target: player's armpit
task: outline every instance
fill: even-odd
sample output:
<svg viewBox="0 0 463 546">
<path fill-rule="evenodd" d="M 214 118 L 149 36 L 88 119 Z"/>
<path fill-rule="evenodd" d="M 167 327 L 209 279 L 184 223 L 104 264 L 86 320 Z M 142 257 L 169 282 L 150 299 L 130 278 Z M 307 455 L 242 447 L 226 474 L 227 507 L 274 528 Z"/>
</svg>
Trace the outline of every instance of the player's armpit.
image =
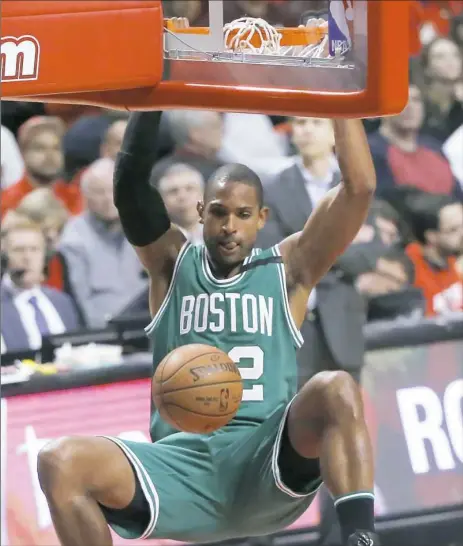
<svg viewBox="0 0 463 546">
<path fill-rule="evenodd" d="M 175 225 L 171 223 L 171 227 L 157 240 L 142 247 L 134 246 L 135 250 L 151 279 L 155 281 L 160 277 L 165 277 L 169 282 L 172 275 L 174 266 L 180 251 L 186 240 L 184 233 Z"/>
<path fill-rule="evenodd" d="M 145 246 L 141 247 L 134 247 L 150 278 L 150 297 L 149 299 L 151 315 L 154 316 L 157 312 L 167 294 L 172 277 L 176 261 L 182 247 L 186 243 L 186 238 L 183 232 L 176 226 L 172 224 L 170 229 L 156 241 Z"/>
</svg>

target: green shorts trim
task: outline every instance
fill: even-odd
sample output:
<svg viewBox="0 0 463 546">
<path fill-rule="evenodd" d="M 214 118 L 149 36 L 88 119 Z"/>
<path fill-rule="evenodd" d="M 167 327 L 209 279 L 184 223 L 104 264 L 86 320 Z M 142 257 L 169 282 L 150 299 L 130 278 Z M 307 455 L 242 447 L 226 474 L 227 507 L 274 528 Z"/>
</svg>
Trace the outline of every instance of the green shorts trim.
<svg viewBox="0 0 463 546">
<path fill-rule="evenodd" d="M 116 444 L 124 453 L 135 469 L 139 481 L 144 495 L 149 506 L 150 518 L 147 526 L 143 533 L 139 536 L 126 535 L 117 528 L 113 528 L 122 538 L 141 539 L 146 539 L 154 532 L 159 515 L 159 496 L 155 487 L 151 479 L 146 470 L 138 458 L 129 447 L 117 438 L 108 436 L 101 436 Z"/>
</svg>

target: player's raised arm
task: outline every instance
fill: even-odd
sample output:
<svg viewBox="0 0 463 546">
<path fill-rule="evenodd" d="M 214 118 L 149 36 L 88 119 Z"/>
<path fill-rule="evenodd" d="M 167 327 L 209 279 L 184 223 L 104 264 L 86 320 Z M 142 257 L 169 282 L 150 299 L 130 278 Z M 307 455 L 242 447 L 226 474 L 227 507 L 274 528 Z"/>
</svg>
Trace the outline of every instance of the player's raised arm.
<svg viewBox="0 0 463 546">
<path fill-rule="evenodd" d="M 362 121 L 353 119 L 336 119 L 334 123 L 336 149 L 343 180 L 337 187 L 330 190 L 309 218 L 302 232 L 288 238 L 280 245 L 290 283 L 300 285 L 309 291 L 330 268 L 355 237 L 366 218 L 376 185 L 375 171 Z"/>
<path fill-rule="evenodd" d="M 128 240 L 133 246 L 151 278 L 151 310 L 154 314 L 162 301 L 168 288 L 176 258 L 186 238 L 179 229 L 171 224 L 163 201 L 159 193 L 150 183 L 150 174 L 157 157 L 159 128 L 162 112 L 137 112 L 131 114 L 119 154 L 116 160 L 114 179 L 114 203 L 118 209 L 122 226 Z"/>
</svg>

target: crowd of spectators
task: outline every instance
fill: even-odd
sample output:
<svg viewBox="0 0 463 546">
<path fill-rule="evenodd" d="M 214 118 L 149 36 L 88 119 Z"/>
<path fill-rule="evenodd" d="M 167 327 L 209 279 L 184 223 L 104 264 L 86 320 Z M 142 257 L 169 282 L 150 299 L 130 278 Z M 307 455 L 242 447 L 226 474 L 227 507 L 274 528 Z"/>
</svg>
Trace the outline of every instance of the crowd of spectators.
<svg viewBox="0 0 463 546">
<path fill-rule="evenodd" d="M 2 352 L 40 347 L 42 335 L 57 334 L 81 327 L 103 329 L 107 321 L 146 289 L 147 280 L 132 248 L 123 235 L 112 197 L 112 177 L 115 159 L 128 120 L 124 114 L 94 108 L 2 102 L 1 151 L 1 195 L 2 279 L 1 284 Z M 463 13 L 455 16 L 447 32 L 422 26 L 424 46 L 419 55 L 411 59 L 409 103 L 398 116 L 365 121 L 377 175 L 378 190 L 369 216 L 352 246 L 336 265 L 336 272 L 351 283 L 365 308 L 369 320 L 415 320 L 420 317 L 463 312 Z M 210 175 L 225 162 L 240 162 L 254 169 L 263 181 L 271 218 L 257 240 L 260 246 L 269 246 L 298 230 L 327 190 L 341 181 L 330 120 L 311 118 L 286 119 L 257 114 L 221 114 L 210 111 L 168 111 L 163 118 L 160 157 L 152 172 L 152 183 L 160 190 L 172 219 L 196 242 L 201 242 L 201 230 L 195 206 Z M 202 0 L 183 2 L 173 0 L 168 3 L 173 15 L 200 18 Z M 279 3 L 236 1 L 250 10 L 278 9 Z M 308 314 L 317 308 L 318 287 L 309 301 Z M 226 2 L 231 11 L 236 2 Z"/>
</svg>

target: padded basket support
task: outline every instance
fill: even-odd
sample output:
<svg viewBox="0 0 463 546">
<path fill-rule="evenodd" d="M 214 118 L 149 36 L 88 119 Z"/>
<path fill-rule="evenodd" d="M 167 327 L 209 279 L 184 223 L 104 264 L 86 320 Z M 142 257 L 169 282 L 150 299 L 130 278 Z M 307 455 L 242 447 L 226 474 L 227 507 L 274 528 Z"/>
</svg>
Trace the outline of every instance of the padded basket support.
<svg viewBox="0 0 463 546">
<path fill-rule="evenodd" d="M 116 1 L 79 0 L 75 1 L 33 1 L 3 0 L 1 4 L 2 26 L 1 50 L 2 68 L 2 98 L 74 93 L 136 88 L 157 85 L 162 78 L 163 64 L 162 48 L 163 16 L 160 0 Z"/>
</svg>

